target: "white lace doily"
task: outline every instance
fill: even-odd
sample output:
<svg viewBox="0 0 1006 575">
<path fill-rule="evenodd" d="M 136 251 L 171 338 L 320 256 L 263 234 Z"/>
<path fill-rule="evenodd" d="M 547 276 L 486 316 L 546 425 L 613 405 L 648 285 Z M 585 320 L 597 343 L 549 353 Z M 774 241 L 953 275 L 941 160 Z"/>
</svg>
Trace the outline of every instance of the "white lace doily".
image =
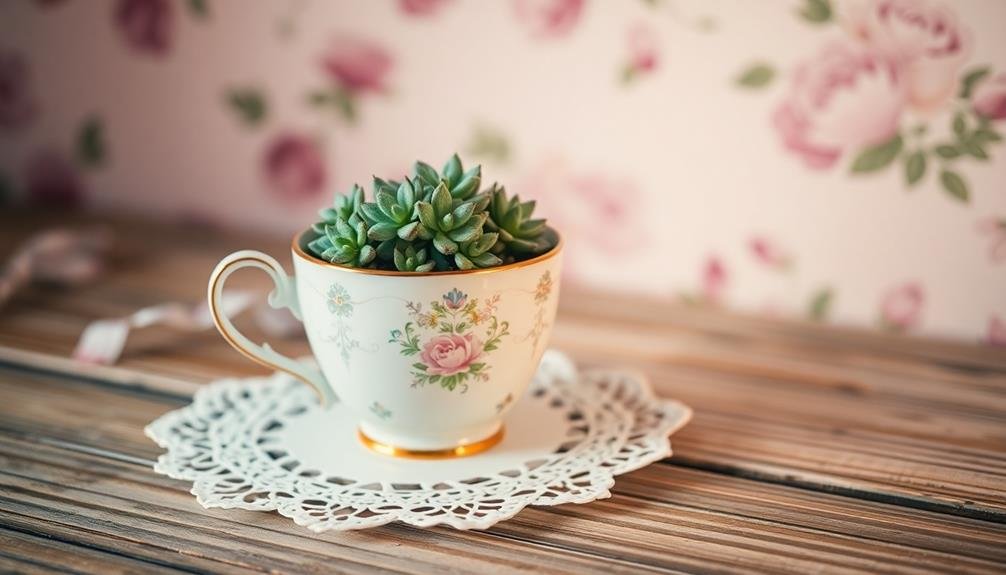
<svg viewBox="0 0 1006 575">
<path fill-rule="evenodd" d="M 609 496 L 615 477 L 671 455 L 669 435 L 689 421 L 691 409 L 677 402 L 655 398 L 643 377 L 619 371 L 588 371 L 578 375 L 571 362 L 559 352 L 548 351 L 528 391 L 506 417 L 504 441 L 486 452 L 470 457 L 432 461 L 398 459 L 374 453 L 358 442 L 352 417 L 339 404 L 322 413 L 310 389 L 282 373 L 263 378 L 220 380 L 197 391 L 192 405 L 166 414 L 146 427 L 146 434 L 166 450 L 154 467 L 157 472 L 193 482 L 192 492 L 204 507 L 275 510 L 314 531 L 361 529 L 398 521 L 418 526 L 445 524 L 461 529 L 482 529 L 509 518 L 528 505 L 584 503 Z"/>
</svg>

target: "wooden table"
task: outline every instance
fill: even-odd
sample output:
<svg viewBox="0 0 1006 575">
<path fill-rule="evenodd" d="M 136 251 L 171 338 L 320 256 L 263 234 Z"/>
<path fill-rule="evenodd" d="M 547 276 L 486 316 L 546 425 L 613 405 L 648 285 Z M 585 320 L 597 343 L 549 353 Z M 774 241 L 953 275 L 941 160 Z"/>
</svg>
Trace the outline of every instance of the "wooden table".
<svg viewBox="0 0 1006 575">
<path fill-rule="evenodd" d="M 635 367 L 647 373 L 660 394 L 686 402 L 696 410 L 693 422 L 673 438 L 675 457 L 619 478 L 612 498 L 591 504 L 529 509 L 487 531 L 425 530 L 397 524 L 367 531 L 314 535 L 274 513 L 202 509 L 188 493 L 188 484 L 154 474 L 150 467 L 160 451 L 141 431 L 149 421 L 188 402 L 194 388 L 217 377 L 264 373 L 226 346 L 216 333 L 184 334 L 157 328 L 136 332 L 117 367 L 89 368 L 67 359 L 80 332 L 93 319 L 120 315 L 163 301 L 199 301 L 214 262 L 234 248 L 267 249 L 287 262 L 286 241 L 137 222 L 111 222 L 118 239 L 109 274 L 96 284 L 70 291 L 45 286 L 22 294 L 0 311 L 0 569 L 25 572 L 298 571 L 383 572 L 795 572 L 1006 572 L 1006 353 L 997 349 L 732 315 L 649 300 L 566 289 L 552 343 L 584 363 Z M 0 258 L 9 254 L 20 240 L 58 218 L 9 212 L 0 217 Z M 293 339 L 280 348 L 306 354 L 305 342 Z M 262 279 L 247 273 L 247 286 L 263 288 Z"/>
</svg>

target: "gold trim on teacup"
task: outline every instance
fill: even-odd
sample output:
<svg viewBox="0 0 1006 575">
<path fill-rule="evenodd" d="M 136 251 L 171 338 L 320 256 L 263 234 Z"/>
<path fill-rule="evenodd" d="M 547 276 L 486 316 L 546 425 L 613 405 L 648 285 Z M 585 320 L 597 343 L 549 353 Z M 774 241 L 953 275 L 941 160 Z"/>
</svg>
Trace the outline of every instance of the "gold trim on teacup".
<svg viewBox="0 0 1006 575">
<path fill-rule="evenodd" d="M 485 451 L 499 443 L 505 434 L 502 425 L 497 432 L 486 438 L 478 441 L 449 448 L 433 450 L 419 450 L 402 448 L 376 441 L 364 433 L 362 429 L 358 429 L 358 437 L 364 446 L 380 454 L 395 457 L 413 459 L 444 459 L 471 456 Z"/>
<path fill-rule="evenodd" d="M 272 362 L 267 361 L 249 350 L 232 338 L 224 326 L 216 303 L 215 296 L 218 285 L 227 270 L 241 263 L 254 262 L 269 266 L 269 262 L 256 256 L 248 256 L 230 262 L 223 268 L 213 275 L 209 288 L 208 309 L 217 330 L 229 345 L 247 358 L 265 367 L 286 373 L 308 385 L 318 397 L 320 404 L 324 405 L 324 393 L 315 384 L 301 375 Z"/>
<path fill-rule="evenodd" d="M 561 235 L 555 232 L 558 241 L 552 249 L 545 253 L 530 259 L 519 261 L 504 265 L 487 268 L 463 270 L 418 272 L 349 267 L 325 261 L 306 253 L 301 246 L 301 241 L 308 233 L 316 233 L 309 229 L 298 233 L 292 239 L 292 250 L 293 254 L 315 265 L 334 268 L 347 272 L 372 275 L 404 277 L 429 276 L 445 276 L 496 273 L 525 267 L 537 264 L 557 256 L 563 248 L 563 241 Z"/>
</svg>

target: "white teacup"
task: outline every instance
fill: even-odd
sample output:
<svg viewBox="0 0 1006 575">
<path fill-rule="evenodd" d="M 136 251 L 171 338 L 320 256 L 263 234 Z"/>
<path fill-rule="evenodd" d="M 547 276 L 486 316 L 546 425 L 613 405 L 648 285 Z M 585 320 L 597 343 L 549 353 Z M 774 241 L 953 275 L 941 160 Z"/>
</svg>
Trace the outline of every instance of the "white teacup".
<svg viewBox="0 0 1006 575">
<path fill-rule="evenodd" d="M 295 236 L 292 247 L 295 278 L 287 275 L 276 259 L 257 251 L 238 251 L 224 258 L 211 275 L 208 290 L 209 307 L 218 330 L 233 347 L 254 361 L 292 374 L 312 386 L 326 408 L 338 399 L 357 417 L 361 440 L 377 452 L 416 457 L 445 457 L 471 454 L 489 448 L 502 438 L 502 418 L 529 383 L 545 350 L 557 309 L 562 243 L 541 256 L 507 265 L 479 270 L 420 273 L 348 268 L 311 257 L 304 248 L 313 235 L 310 230 Z M 272 307 L 288 307 L 303 324 L 320 370 L 275 352 L 267 344 L 257 345 L 240 333 L 221 311 L 221 295 L 228 275 L 246 266 L 265 270 L 276 284 L 268 299 Z"/>
</svg>

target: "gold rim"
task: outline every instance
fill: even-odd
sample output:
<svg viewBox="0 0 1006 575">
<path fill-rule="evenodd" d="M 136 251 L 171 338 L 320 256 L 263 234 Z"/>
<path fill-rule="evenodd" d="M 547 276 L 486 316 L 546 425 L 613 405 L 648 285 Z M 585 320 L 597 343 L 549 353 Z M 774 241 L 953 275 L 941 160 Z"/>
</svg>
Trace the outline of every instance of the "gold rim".
<svg viewBox="0 0 1006 575">
<path fill-rule="evenodd" d="M 394 270 L 383 270 L 349 267 L 336 264 L 319 259 L 305 252 L 301 246 L 300 240 L 308 233 L 314 233 L 310 230 L 306 230 L 295 235 L 292 241 L 292 252 L 298 257 L 316 265 L 334 268 L 348 272 L 361 274 L 403 277 L 444 276 L 455 275 L 482 274 L 501 272 L 534 265 L 555 257 L 560 253 L 563 247 L 562 236 L 556 231 L 557 243 L 550 251 L 530 259 L 490 268 L 466 270 L 419 272 L 405 272 Z"/>
<path fill-rule="evenodd" d="M 502 425 L 497 432 L 487 438 L 471 443 L 450 448 L 434 450 L 416 450 L 402 448 L 376 441 L 364 433 L 362 429 L 358 429 L 358 436 L 361 442 L 368 448 L 380 454 L 395 457 L 413 459 L 444 459 L 471 456 L 485 451 L 499 443 L 505 434 Z"/>
</svg>

